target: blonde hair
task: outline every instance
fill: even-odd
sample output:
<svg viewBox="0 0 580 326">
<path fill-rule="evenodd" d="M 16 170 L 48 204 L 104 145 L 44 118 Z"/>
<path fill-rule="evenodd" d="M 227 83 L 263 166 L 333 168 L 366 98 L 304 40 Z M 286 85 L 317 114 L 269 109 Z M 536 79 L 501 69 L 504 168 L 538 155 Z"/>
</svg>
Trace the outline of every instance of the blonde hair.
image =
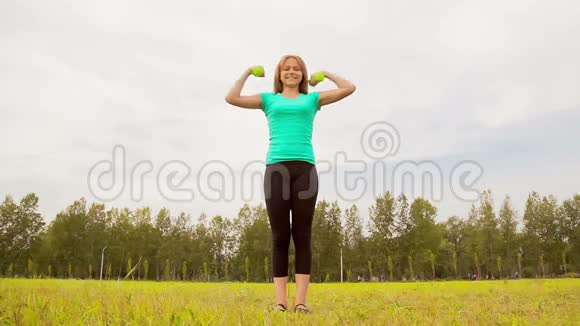
<svg viewBox="0 0 580 326">
<path fill-rule="evenodd" d="M 282 66 L 287 59 L 292 58 L 296 59 L 298 62 L 302 72 L 302 79 L 299 85 L 299 92 L 304 94 L 308 94 L 308 76 L 306 66 L 303 60 L 299 56 L 295 55 L 284 55 L 280 60 L 277 66 L 275 75 L 274 80 L 274 93 L 281 93 L 283 90 L 283 84 L 281 80 L 281 70 Z"/>
</svg>

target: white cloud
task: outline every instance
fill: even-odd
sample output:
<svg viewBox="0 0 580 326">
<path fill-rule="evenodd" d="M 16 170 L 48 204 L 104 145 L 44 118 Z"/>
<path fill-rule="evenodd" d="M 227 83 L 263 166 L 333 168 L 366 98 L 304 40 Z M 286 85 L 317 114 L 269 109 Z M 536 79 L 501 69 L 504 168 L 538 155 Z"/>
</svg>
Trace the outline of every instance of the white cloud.
<svg viewBox="0 0 580 326">
<path fill-rule="evenodd" d="M 396 159 L 435 159 L 465 155 L 489 146 L 491 151 L 500 150 L 502 137 L 521 139 L 518 146 L 534 146 L 539 130 L 524 130 L 511 134 L 510 129 L 540 117 L 558 116 L 567 110 L 579 110 L 580 96 L 576 86 L 580 83 L 580 44 L 579 5 L 572 1 L 525 1 L 472 3 L 448 1 L 434 3 L 414 2 L 329 1 L 280 3 L 268 1 L 247 2 L 223 1 L 207 2 L 101 1 L 3 2 L 0 6 L 0 90 L 0 137 L 3 141 L 0 196 L 8 193 L 21 194 L 39 189 L 42 209 L 50 219 L 55 212 L 82 195 L 87 195 L 86 174 L 93 163 L 109 157 L 115 144 L 125 145 L 130 161 L 151 160 L 158 164 L 176 158 L 197 166 L 215 158 L 239 167 L 252 160 L 264 160 L 268 142 L 267 122 L 261 111 L 236 109 L 224 103 L 223 95 L 248 65 L 264 64 L 268 78 L 247 80 L 245 94 L 271 90 L 273 70 L 282 53 L 302 54 L 311 72 L 325 68 L 355 81 L 358 91 L 349 99 L 325 108 L 316 117 L 313 140 L 318 160 L 331 159 L 337 151 L 347 152 L 349 159 L 367 159 L 360 147 L 360 135 L 369 123 L 386 120 L 392 123 L 401 133 L 401 147 Z M 553 190 L 571 178 L 548 172 L 542 175 L 523 169 L 513 169 L 514 179 L 531 181 L 509 185 L 505 178 L 494 178 L 491 187 L 526 193 L 534 183 Z M 176 210 L 193 208 L 232 215 L 243 202 L 218 205 L 214 203 L 170 204 L 150 193 L 147 204 L 168 206 Z M 463 205 L 451 201 L 440 204 L 445 213 L 465 213 Z M 554 171 L 570 169 L 579 159 L 552 161 Z M 503 161 L 521 164 L 517 155 L 506 151 Z M 554 137 L 553 140 L 575 146 L 574 138 Z M 541 133 L 557 133 L 558 125 L 552 125 Z M 113 204 L 132 205 L 127 199 Z M 556 147 L 547 140 L 546 151 Z M 331 84 L 322 84 L 319 89 L 329 89 Z M 490 169 L 504 169 L 491 164 Z"/>
</svg>

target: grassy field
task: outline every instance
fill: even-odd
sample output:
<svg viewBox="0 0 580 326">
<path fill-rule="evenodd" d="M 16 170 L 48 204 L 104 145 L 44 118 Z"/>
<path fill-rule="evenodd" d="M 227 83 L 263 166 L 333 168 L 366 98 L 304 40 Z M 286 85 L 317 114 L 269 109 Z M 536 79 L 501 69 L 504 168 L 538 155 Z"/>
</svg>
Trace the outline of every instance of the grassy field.
<svg viewBox="0 0 580 326">
<path fill-rule="evenodd" d="M 580 325 L 580 279 L 540 280 L 478 281 L 403 283 L 310 284 L 308 302 L 313 313 L 307 315 L 270 311 L 273 304 L 273 284 L 163 282 L 55 280 L 0 279 L 0 325 L 77 325 L 81 324 L 100 325 Z M 293 303 L 295 284 L 289 286 L 289 305 Z"/>
</svg>

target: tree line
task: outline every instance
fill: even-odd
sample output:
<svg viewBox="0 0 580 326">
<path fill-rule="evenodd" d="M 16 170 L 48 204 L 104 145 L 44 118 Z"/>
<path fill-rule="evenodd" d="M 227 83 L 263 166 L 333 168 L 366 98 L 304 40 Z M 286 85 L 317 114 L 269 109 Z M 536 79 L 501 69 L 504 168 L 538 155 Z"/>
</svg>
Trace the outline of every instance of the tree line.
<svg viewBox="0 0 580 326">
<path fill-rule="evenodd" d="M 580 193 L 559 203 L 553 195 L 542 196 L 536 192 L 529 193 L 522 216 L 514 210 L 508 195 L 496 209 L 490 190 L 485 190 L 466 217 L 452 216 L 443 222 L 437 222 L 437 208 L 423 197 L 411 201 L 404 195 L 395 196 L 389 191 L 378 197 L 368 210 L 367 223 L 363 223 L 359 208 L 355 205 L 342 209 L 338 203 L 321 200 L 316 204 L 312 233 L 312 282 L 333 282 L 341 280 L 341 251 L 344 281 L 397 281 L 404 280 L 465 279 L 469 273 L 477 273 L 484 278 L 495 279 L 509 277 L 517 272 L 523 277 L 556 277 L 577 274 L 580 267 Z M 38 197 L 33 192 L 16 201 L 8 195 L 0 206 L 0 276 L 4 277 L 105 279 L 271 282 L 271 236 L 266 208 L 261 204 L 252 207 L 246 204 L 239 210 L 237 216 L 228 218 L 218 215 L 210 218 L 202 213 L 194 224 L 192 215 L 184 213 L 174 215 L 165 207 L 154 213 L 147 206 L 133 210 L 126 208 L 108 208 L 102 203 L 89 203 L 83 198 L 74 202 L 47 224 L 38 210 Z M 289 261 L 289 276 L 294 279 L 294 248 L 291 242 Z"/>
</svg>

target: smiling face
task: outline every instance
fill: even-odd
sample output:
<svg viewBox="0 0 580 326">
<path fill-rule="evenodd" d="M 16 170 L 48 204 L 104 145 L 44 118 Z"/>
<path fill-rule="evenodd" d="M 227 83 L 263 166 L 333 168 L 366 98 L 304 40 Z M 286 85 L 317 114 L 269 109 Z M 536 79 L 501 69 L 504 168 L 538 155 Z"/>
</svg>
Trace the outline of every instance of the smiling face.
<svg viewBox="0 0 580 326">
<path fill-rule="evenodd" d="M 279 62 L 274 80 L 274 93 L 281 93 L 286 88 L 298 88 L 299 92 L 304 94 L 308 94 L 308 88 L 307 71 L 304 62 L 300 57 L 293 55 L 288 55 L 283 57 Z"/>
<path fill-rule="evenodd" d="M 293 57 L 288 57 L 285 61 L 280 68 L 280 79 L 284 87 L 291 87 L 293 88 L 298 87 L 303 78 L 302 69 L 300 64 L 297 59 Z"/>
</svg>

